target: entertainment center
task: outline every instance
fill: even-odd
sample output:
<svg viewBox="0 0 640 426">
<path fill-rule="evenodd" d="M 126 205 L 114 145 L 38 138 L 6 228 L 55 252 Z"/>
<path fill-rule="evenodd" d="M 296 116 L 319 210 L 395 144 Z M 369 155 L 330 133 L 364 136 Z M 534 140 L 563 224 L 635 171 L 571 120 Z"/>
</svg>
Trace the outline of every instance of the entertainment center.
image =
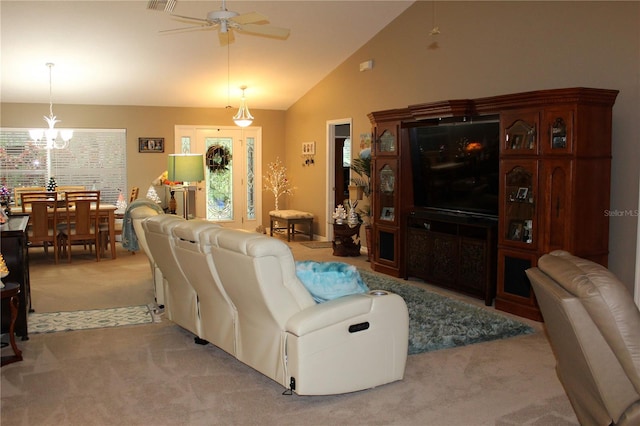
<svg viewBox="0 0 640 426">
<path fill-rule="evenodd" d="M 541 255 L 556 249 L 563 249 L 606 266 L 608 254 L 608 217 L 603 213 L 609 209 L 612 109 L 618 90 L 570 88 L 519 93 L 486 98 L 443 101 L 369 113 L 373 129 L 371 189 L 372 187 L 372 269 L 398 277 L 418 277 L 428 282 L 483 299 L 488 306 L 495 300 L 496 308 L 536 320 L 542 320 L 525 270 L 534 266 Z"/>
</svg>

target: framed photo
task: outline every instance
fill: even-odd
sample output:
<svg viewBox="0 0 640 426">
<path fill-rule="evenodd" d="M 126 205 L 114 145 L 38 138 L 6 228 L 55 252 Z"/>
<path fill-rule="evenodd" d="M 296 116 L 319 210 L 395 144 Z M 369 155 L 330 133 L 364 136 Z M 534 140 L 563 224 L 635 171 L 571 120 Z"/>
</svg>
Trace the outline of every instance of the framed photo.
<svg viewBox="0 0 640 426">
<path fill-rule="evenodd" d="M 520 187 L 516 195 L 516 199 L 521 200 L 525 200 L 527 199 L 528 189 L 527 187 Z"/>
<path fill-rule="evenodd" d="M 139 153 L 164 153 L 164 138 L 159 138 L 139 137 Z"/>
<path fill-rule="evenodd" d="M 394 208 L 392 207 L 383 207 L 382 210 L 380 219 L 382 220 L 386 220 L 393 221 L 394 219 Z"/>
<path fill-rule="evenodd" d="M 524 226 L 524 222 L 519 220 L 512 220 L 509 225 L 508 233 L 507 238 L 514 241 L 522 241 L 523 237 Z"/>
</svg>

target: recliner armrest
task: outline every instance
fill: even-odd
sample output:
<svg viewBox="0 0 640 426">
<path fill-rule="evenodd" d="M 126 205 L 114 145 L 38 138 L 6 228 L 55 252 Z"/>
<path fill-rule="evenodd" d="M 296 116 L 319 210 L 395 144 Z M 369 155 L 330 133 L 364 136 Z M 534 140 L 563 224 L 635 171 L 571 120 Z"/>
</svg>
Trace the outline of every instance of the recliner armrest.
<svg viewBox="0 0 640 426">
<path fill-rule="evenodd" d="M 387 309 L 392 311 L 397 306 L 406 313 L 406 306 L 404 301 L 400 296 L 391 293 L 387 293 L 381 296 L 367 293 L 346 296 L 309 307 L 292 316 L 285 325 L 285 331 L 300 337 L 310 333 L 342 322 L 347 321 L 351 318 L 356 318 L 374 311 Z"/>
</svg>

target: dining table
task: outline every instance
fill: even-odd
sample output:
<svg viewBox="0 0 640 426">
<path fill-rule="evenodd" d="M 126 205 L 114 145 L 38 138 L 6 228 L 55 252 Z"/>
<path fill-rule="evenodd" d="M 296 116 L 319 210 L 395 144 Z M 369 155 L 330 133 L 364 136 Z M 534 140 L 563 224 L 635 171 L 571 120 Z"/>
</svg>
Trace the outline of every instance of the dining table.
<svg viewBox="0 0 640 426">
<path fill-rule="evenodd" d="M 106 219 L 107 221 L 109 233 L 109 242 L 115 242 L 115 219 L 117 207 L 116 205 L 105 203 L 100 203 L 98 207 L 98 214 L 100 220 Z M 116 258 L 116 245 L 112 243 L 110 245 L 111 257 L 114 261 Z M 57 211 L 58 217 L 60 220 L 66 214 L 66 210 L 59 207 Z M 29 214 L 31 209 L 29 205 L 22 206 L 23 214 Z M 91 209 L 95 211 L 96 206 L 94 205 Z M 73 212 L 73 208 L 71 208 L 70 212 Z M 58 200 L 63 204 L 65 202 Z M 53 214 L 53 208 L 51 212 Z"/>
</svg>

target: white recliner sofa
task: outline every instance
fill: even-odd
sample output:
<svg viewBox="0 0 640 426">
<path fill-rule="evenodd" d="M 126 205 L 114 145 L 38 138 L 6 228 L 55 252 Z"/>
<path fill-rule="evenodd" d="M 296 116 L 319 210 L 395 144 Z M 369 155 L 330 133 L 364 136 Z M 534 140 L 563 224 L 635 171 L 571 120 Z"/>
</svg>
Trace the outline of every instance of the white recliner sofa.
<svg viewBox="0 0 640 426">
<path fill-rule="evenodd" d="M 223 349 L 241 361 L 299 395 L 320 395 L 346 393 L 370 388 L 403 379 L 408 347 L 408 312 L 404 299 L 392 293 L 375 291 L 345 296 L 318 305 L 296 275 L 295 261 L 289 248 L 284 242 L 264 235 L 226 228 L 200 221 L 172 220 L 158 216 L 146 220 L 143 224 L 151 250 L 166 252 L 153 255 L 165 275 L 168 295 L 177 295 L 174 285 L 194 303 L 199 326 L 191 329 L 176 321 L 180 325 Z M 167 296 L 166 310 L 170 319 L 175 318 L 173 296 Z M 178 276 L 166 276 L 165 269 L 179 271 Z M 192 289 L 195 295 L 181 290 L 185 283 Z M 167 233 L 163 241 L 158 234 Z"/>
<path fill-rule="evenodd" d="M 212 261 L 211 246 L 206 240 L 202 241 L 201 236 L 205 230 L 220 227 L 216 224 L 201 220 L 188 220 L 177 225 L 172 231 L 175 238 L 175 255 L 191 285 L 198 295 L 198 310 L 201 327 L 199 337 L 213 344 L 231 354 L 235 356 L 235 326 L 237 322 L 237 310 L 223 288 Z"/>
<path fill-rule="evenodd" d="M 165 310 L 169 318 L 198 337 L 214 344 L 246 364 L 299 395 L 324 395 L 351 392 L 370 388 L 403 379 L 407 357 L 409 320 L 406 304 L 400 296 L 385 291 L 356 294 L 317 304 L 296 275 L 296 266 L 290 249 L 283 241 L 260 234 L 225 228 L 209 222 L 197 220 L 188 221 L 169 214 L 148 218 L 142 223 L 150 249 L 165 278 L 166 301 Z"/>
<path fill-rule="evenodd" d="M 198 310 L 198 295 L 185 275 L 182 265 L 178 262 L 175 253 L 175 239 L 172 235 L 172 229 L 187 220 L 179 216 L 166 214 L 147 218 L 142 224 L 148 246 L 155 262 L 162 274 L 164 290 L 165 312 L 167 318 L 197 336 L 201 336 L 200 318 Z"/>
<path fill-rule="evenodd" d="M 148 218 L 160 214 L 157 210 L 145 205 L 141 205 L 128 211 L 132 223 L 132 227 L 137 239 L 138 246 L 142 249 L 148 258 L 152 274 L 152 278 L 156 303 L 159 308 L 163 308 L 165 303 L 164 298 L 164 283 L 162 273 L 158 267 L 149 248 L 142 225 L 142 222 Z"/>
</svg>

